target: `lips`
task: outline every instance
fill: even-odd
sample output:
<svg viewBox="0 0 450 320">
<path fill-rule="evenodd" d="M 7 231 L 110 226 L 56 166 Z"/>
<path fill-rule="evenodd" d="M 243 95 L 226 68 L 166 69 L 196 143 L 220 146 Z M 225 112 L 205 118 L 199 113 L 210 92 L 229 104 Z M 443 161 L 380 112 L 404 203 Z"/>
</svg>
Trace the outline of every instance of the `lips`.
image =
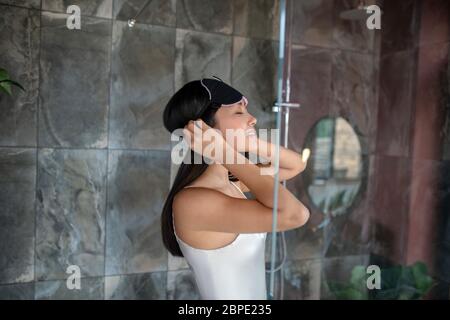
<svg viewBox="0 0 450 320">
<path fill-rule="evenodd" d="M 252 129 L 248 129 L 250 130 L 246 130 L 246 135 L 249 136 L 256 135 L 256 130 Z"/>
</svg>

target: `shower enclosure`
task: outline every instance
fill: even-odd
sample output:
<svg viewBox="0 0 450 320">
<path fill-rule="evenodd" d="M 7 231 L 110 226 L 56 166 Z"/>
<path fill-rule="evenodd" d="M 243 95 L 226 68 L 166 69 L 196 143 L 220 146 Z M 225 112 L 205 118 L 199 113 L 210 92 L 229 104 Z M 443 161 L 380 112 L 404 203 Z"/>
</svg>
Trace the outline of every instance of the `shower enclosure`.
<svg viewBox="0 0 450 320">
<path fill-rule="evenodd" d="M 279 1 L 279 36 L 276 102 L 272 108 L 280 134 L 276 143 L 300 152 L 305 148 L 312 150 L 306 169 L 296 177 L 282 183 L 310 209 L 311 215 L 309 222 L 301 228 L 269 235 L 267 245 L 268 299 L 448 299 L 450 278 L 449 161 L 449 4 L 445 1 L 287 1 Z"/>
</svg>

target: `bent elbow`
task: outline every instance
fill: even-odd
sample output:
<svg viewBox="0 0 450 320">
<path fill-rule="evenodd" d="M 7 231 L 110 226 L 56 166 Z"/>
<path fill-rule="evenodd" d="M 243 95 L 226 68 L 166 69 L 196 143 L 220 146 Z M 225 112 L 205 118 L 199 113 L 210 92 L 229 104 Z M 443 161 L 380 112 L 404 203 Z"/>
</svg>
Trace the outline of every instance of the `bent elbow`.
<svg viewBox="0 0 450 320">
<path fill-rule="evenodd" d="M 302 205 L 300 205 L 302 206 L 298 209 L 292 214 L 293 220 L 294 221 L 297 228 L 300 227 L 304 226 L 308 221 L 310 217 L 310 212 L 306 206 Z"/>
</svg>

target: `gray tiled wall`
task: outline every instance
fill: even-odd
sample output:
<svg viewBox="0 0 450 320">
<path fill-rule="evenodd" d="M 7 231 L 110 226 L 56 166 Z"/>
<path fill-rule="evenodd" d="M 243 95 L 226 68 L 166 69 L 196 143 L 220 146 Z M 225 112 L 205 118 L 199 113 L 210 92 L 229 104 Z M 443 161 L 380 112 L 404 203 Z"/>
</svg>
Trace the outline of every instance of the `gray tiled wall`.
<svg viewBox="0 0 450 320">
<path fill-rule="evenodd" d="M 170 136 L 162 126 L 162 111 L 170 96 L 186 82 L 204 76 L 216 75 L 240 89 L 249 99 L 249 109 L 258 119 L 257 127 L 268 128 L 276 126 L 271 107 L 276 98 L 276 77 L 279 25 L 279 0 L 154 0 L 144 9 L 131 30 L 126 21 L 138 13 L 146 2 L 142 0 L 19 0 L 0 0 L 0 51 L 0 65 L 27 88 L 26 94 L 15 90 L 12 98 L 0 94 L 0 299 L 198 299 L 198 293 L 185 260 L 168 255 L 161 242 L 159 215 L 174 174 L 170 164 Z M 302 103 L 314 111 L 300 114 L 301 123 L 313 122 L 315 116 L 348 112 L 347 99 L 355 88 L 359 108 L 350 121 L 362 129 L 361 137 L 371 154 L 376 118 L 376 80 L 378 39 L 355 23 L 336 19 L 337 12 L 355 5 L 357 1 L 295 1 L 293 30 L 294 54 L 297 86 Z M 330 237 L 330 243 L 324 243 L 324 232 L 308 227 L 286 233 L 288 245 L 288 260 L 283 278 L 286 299 L 315 299 L 328 294 L 321 284 L 321 278 L 331 273 L 337 277 L 348 276 L 345 267 L 365 262 L 369 239 L 365 238 L 364 205 L 338 226 L 340 231 L 355 226 L 355 231 Z M 67 30 L 65 8 L 70 4 L 80 5 L 82 15 L 82 30 Z M 78 291 L 67 290 L 65 269 L 73 263 L 81 266 L 82 289 Z M 290 142 L 293 149 L 301 149 L 303 141 L 298 129 L 298 137 Z M 294 190 L 299 186 L 295 181 L 290 187 Z"/>
<path fill-rule="evenodd" d="M 216 75 L 228 82 L 239 86 L 254 102 L 252 107 L 264 124 L 273 123 L 274 115 L 263 111 L 262 105 L 271 105 L 274 99 L 278 21 L 278 1 L 258 1 L 257 10 L 253 1 L 165 1 L 151 1 L 139 17 L 134 28 L 129 28 L 126 22 L 141 10 L 146 1 L 139 0 L 26 0 L 16 1 L 0 0 L 0 67 L 7 69 L 13 78 L 25 86 L 26 92 L 14 91 L 13 97 L 0 94 L 0 299 L 167 299 L 198 298 L 194 280 L 184 259 L 172 257 L 163 247 L 160 230 L 160 212 L 172 178 L 170 162 L 170 137 L 162 123 L 162 111 L 170 96 L 186 82 L 204 76 Z M 81 8 L 81 30 L 70 30 L 66 27 L 67 7 L 73 4 Z M 68 265 L 79 265 L 81 273 L 81 290 L 69 290 L 66 285 Z"/>
</svg>

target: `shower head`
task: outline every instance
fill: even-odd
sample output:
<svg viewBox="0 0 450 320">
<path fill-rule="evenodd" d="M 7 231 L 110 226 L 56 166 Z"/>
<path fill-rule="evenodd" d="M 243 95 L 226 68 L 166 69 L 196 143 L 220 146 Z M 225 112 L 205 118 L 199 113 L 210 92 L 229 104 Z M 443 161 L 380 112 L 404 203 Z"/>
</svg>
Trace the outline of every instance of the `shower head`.
<svg viewBox="0 0 450 320">
<path fill-rule="evenodd" d="M 368 17 L 367 8 L 369 7 L 365 5 L 363 1 L 360 1 L 358 7 L 354 9 L 346 10 L 340 13 L 340 18 L 346 20 L 366 20 Z"/>
</svg>

